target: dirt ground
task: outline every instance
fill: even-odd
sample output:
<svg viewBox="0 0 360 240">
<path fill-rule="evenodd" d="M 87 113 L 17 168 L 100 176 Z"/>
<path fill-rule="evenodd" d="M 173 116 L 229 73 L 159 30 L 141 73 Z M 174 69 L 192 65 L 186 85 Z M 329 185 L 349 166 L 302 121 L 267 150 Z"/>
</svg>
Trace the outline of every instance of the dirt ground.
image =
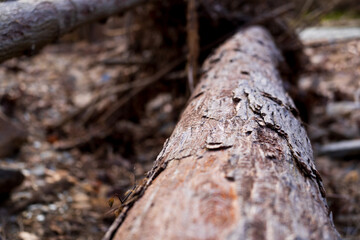
<svg viewBox="0 0 360 240">
<path fill-rule="evenodd" d="M 41 53 L 31 58 L 13 59 L 0 65 L 0 104 L 4 112 L 28 131 L 27 141 L 21 147 L 19 152 L 11 157 L 0 159 L 0 167 L 21 169 L 26 178 L 23 184 L 15 190 L 8 201 L 0 207 L 0 239 L 100 239 L 114 219 L 113 209 L 108 207 L 108 199 L 115 193 L 122 194 L 134 185 L 152 165 L 166 138 L 170 135 L 183 106 L 186 102 L 185 94 L 181 95 L 160 87 L 155 89 L 159 94 L 152 94 L 148 101 L 138 103 L 137 99 L 129 98 L 130 106 L 125 106 L 123 111 L 134 111 L 134 106 L 141 104 L 138 115 L 131 114 L 122 120 L 115 122 L 110 130 L 100 124 L 94 125 L 89 124 L 93 119 L 94 112 L 106 112 L 108 107 L 117 104 L 118 99 L 116 94 L 110 94 L 96 102 L 92 102 L 102 89 L 106 92 L 123 83 L 141 68 L 141 64 L 108 61 L 119 56 L 126 56 L 126 39 L 120 35 L 97 43 L 80 42 L 59 44 L 46 47 Z M 330 114 L 328 110 L 334 103 L 355 102 L 358 98 L 360 86 L 360 41 L 347 41 L 349 42 L 304 48 L 311 62 L 298 84 L 299 97 L 306 100 L 301 103 L 308 114 L 307 128 L 315 149 L 329 142 L 360 138 L 360 108 L 344 113 Z M 360 176 L 360 167 L 359 156 L 346 159 L 335 159 L 324 155 L 316 157 L 316 164 L 319 169 L 326 187 L 328 200 L 337 228 L 345 239 L 360 239 Z M 84 108 L 81 117 L 72 117 L 68 124 L 61 120 Z M 170 86 L 177 75 L 172 73 L 165 85 Z M 57 126 L 55 130 L 48 126 Z"/>
</svg>

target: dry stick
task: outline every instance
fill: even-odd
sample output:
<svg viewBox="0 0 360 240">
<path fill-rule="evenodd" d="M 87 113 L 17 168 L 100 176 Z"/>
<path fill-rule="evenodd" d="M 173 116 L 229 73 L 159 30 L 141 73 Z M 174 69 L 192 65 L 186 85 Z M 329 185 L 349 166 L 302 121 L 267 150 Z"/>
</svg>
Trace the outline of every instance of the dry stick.
<svg viewBox="0 0 360 240">
<path fill-rule="evenodd" d="M 295 29 L 299 29 L 302 26 L 307 26 L 316 23 L 320 18 L 334 9 L 342 0 L 335 0 L 334 2 L 326 3 L 326 7 L 322 9 L 317 9 L 311 12 L 304 18 L 303 16 L 299 15 L 298 20 L 291 26 Z"/>
<path fill-rule="evenodd" d="M 96 98 L 95 98 L 86 105 L 74 113 L 68 116 L 51 128 L 58 127 L 67 122 L 78 115 L 91 105 L 95 104 L 102 99 L 107 96 L 125 91 L 131 89 L 130 93 L 124 96 L 111 108 L 100 118 L 99 122 L 106 123 L 113 115 L 115 113 L 131 99 L 143 90 L 148 86 L 158 81 L 175 68 L 184 62 L 186 58 L 181 57 L 168 65 L 162 69 L 157 73 L 149 78 L 138 80 L 130 84 L 126 84 L 120 85 L 112 89 L 107 89 L 98 94 Z M 76 138 L 68 140 L 60 141 L 54 145 L 55 149 L 60 150 L 65 150 L 82 145 L 89 141 L 95 137 L 99 137 L 104 138 L 113 132 L 110 130 L 113 128 L 113 124 L 104 124 L 105 127 Z"/>
<path fill-rule="evenodd" d="M 129 29 L 122 28 L 118 29 L 105 29 L 105 35 L 111 37 L 117 37 L 125 35 L 129 33 L 129 32 L 133 32 L 140 31 L 143 27 L 143 25 L 135 24 L 137 25 L 131 25 L 133 26 Z"/>
<path fill-rule="evenodd" d="M 47 126 L 48 129 L 54 129 L 58 128 L 62 126 L 74 118 L 78 117 L 79 115 L 89 107 L 97 103 L 104 98 L 110 95 L 117 94 L 124 92 L 133 88 L 140 87 L 147 87 L 152 83 L 157 81 L 157 75 L 161 75 L 161 79 L 166 74 L 162 75 L 162 74 L 167 68 L 163 69 L 165 70 L 160 70 L 157 74 L 146 79 L 139 79 L 132 83 L 127 83 L 116 86 L 110 89 L 105 89 L 96 95 L 89 103 L 63 118 L 58 121 Z M 294 5 L 290 3 L 279 7 L 271 11 L 244 24 L 241 28 L 247 27 L 251 25 L 260 24 L 280 16 L 283 15 L 293 9 Z M 206 46 L 200 49 L 201 51 L 205 51 L 210 49 L 222 42 L 234 34 L 238 29 L 223 36 Z M 182 58 L 178 60 L 179 62 L 173 69 L 185 61 L 184 57 L 180 57 Z M 171 67 L 174 63 L 174 66 L 178 61 L 175 61 L 167 66 Z M 172 69 L 171 70 L 165 73 L 169 73 Z M 122 103 L 120 107 L 124 105 Z"/>
<path fill-rule="evenodd" d="M 304 43 L 304 46 L 308 48 L 317 48 L 326 46 L 331 45 L 342 44 L 354 41 L 359 41 L 360 39 L 360 37 L 351 37 L 349 38 L 333 40 L 327 40 L 317 41 L 306 43 Z"/>
<path fill-rule="evenodd" d="M 47 124 L 47 128 L 52 130 L 60 127 L 67 123 L 71 120 L 77 117 L 88 108 L 93 105 L 94 105 L 106 97 L 110 95 L 121 93 L 131 89 L 132 87 L 132 83 L 126 83 L 111 88 L 107 88 L 101 91 L 87 103 L 87 104 L 80 108 L 69 114 L 65 117 L 54 123 Z"/>
<path fill-rule="evenodd" d="M 294 4 L 293 3 L 289 3 L 284 5 L 283 5 L 273 10 L 268 13 L 263 14 L 262 16 L 256 17 L 248 22 L 247 22 L 242 25 L 241 25 L 240 29 L 237 29 L 226 34 L 221 37 L 208 45 L 202 48 L 201 47 L 201 51 L 204 51 L 212 48 L 229 38 L 237 32 L 242 29 L 244 29 L 250 26 L 255 25 L 262 24 L 273 19 L 281 16 L 287 13 L 293 9 L 294 8 Z"/>
<path fill-rule="evenodd" d="M 305 0 L 305 2 L 302 7 L 298 15 L 297 16 L 298 18 L 302 18 L 309 10 L 314 1 L 315 0 Z"/>
<path fill-rule="evenodd" d="M 99 63 L 104 64 L 102 65 L 110 66 L 123 65 L 127 66 L 136 65 L 141 65 L 150 64 L 150 61 L 144 61 L 134 60 L 118 59 L 114 58 L 116 59 L 106 59 L 102 61 L 98 62 Z"/>
<path fill-rule="evenodd" d="M 169 64 L 159 71 L 154 75 L 148 78 L 134 82 L 133 87 L 132 85 L 133 89 L 129 94 L 130 95 L 125 96 L 119 100 L 117 104 L 116 104 L 109 110 L 100 118 L 100 122 L 105 122 L 127 102 L 133 97 L 135 96 L 147 87 L 156 82 L 162 79 L 163 77 L 174 69 L 185 61 L 185 57 L 182 57 L 178 59 Z"/>
<path fill-rule="evenodd" d="M 156 74 L 145 79 L 139 79 L 132 83 L 125 83 L 110 89 L 106 89 L 102 91 L 86 105 L 54 124 L 48 126 L 48 129 L 53 129 L 58 128 L 65 124 L 74 118 L 77 117 L 84 111 L 91 106 L 94 105 L 109 95 L 118 94 L 126 91 L 132 89 L 132 90 L 129 94 L 124 96 L 100 118 L 100 122 L 106 123 L 113 115 L 131 99 L 147 87 L 163 78 L 163 77 L 185 61 L 185 57 L 181 57 L 180 59 L 176 60 L 156 73 Z M 264 22 L 277 17 L 286 13 L 293 8 L 293 4 L 291 3 L 279 7 L 270 12 L 252 20 L 244 25 L 244 27 Z M 55 145 L 58 150 L 64 149 L 69 149 L 73 147 L 79 146 L 99 135 L 97 133 L 91 133 L 72 140 L 62 141 Z M 213 47 L 223 41 L 234 33 L 234 32 L 229 33 L 219 39 L 201 49 L 202 52 Z M 106 134 L 101 134 L 101 137 L 105 137 L 112 132 L 109 130 L 111 129 L 110 124 L 106 124 L 110 127 L 103 129 Z"/>
<path fill-rule="evenodd" d="M 54 148 L 57 150 L 68 150 L 82 145 L 90 141 L 94 138 L 100 138 L 102 139 L 106 137 L 112 133 L 111 128 L 113 127 L 107 126 L 95 130 L 88 133 L 79 137 L 67 140 L 59 141 L 58 141 L 54 144 Z"/>
<path fill-rule="evenodd" d="M 187 65 L 188 83 L 191 94 L 192 93 L 197 82 L 196 79 L 198 70 L 198 66 L 199 48 L 200 50 L 199 43 L 198 22 L 197 11 L 196 0 L 189 0 L 187 5 L 187 44 L 188 46 Z"/>
<path fill-rule="evenodd" d="M 276 18 L 285 14 L 294 9 L 294 5 L 293 3 L 289 3 L 276 8 L 268 13 L 264 13 L 264 14 L 251 20 L 247 23 L 246 23 L 241 27 L 244 28 L 249 27 L 249 26 L 263 23 Z"/>
<path fill-rule="evenodd" d="M 85 105 L 77 110 L 56 122 L 51 124 L 48 124 L 47 128 L 52 130 L 60 127 L 67 123 L 71 120 L 77 117 L 81 114 L 88 108 L 96 104 L 103 99 L 111 95 L 118 94 L 125 92 L 131 89 L 135 89 L 140 88 L 142 89 L 159 80 L 165 75 L 184 61 L 183 57 L 177 60 L 176 60 L 168 65 L 168 66 L 161 70 L 156 74 L 147 78 L 143 79 L 139 79 L 133 82 L 121 84 L 117 86 L 111 88 L 107 88 L 101 91 L 94 97 Z M 124 97 L 118 102 L 123 102 Z M 119 103 L 120 104 L 121 106 L 125 103 Z M 134 93 L 130 93 L 131 96 Z M 130 98 L 128 96 L 124 98 Z"/>
<path fill-rule="evenodd" d="M 320 155 L 325 155 L 336 158 L 352 157 L 360 155 L 360 142 L 359 138 L 354 140 L 350 140 L 331 143 L 323 145 L 319 148 L 318 153 Z"/>
<path fill-rule="evenodd" d="M 13 57 L 22 55 L 25 51 L 36 52 L 47 44 L 52 42 L 65 34 L 86 23 L 106 18 L 116 14 L 122 13 L 132 8 L 150 1 L 140 0 L 129 0 L 125 1 L 117 0 L 55 0 L 49 1 L 11 1 L 0 4 L 0 63 Z"/>
</svg>

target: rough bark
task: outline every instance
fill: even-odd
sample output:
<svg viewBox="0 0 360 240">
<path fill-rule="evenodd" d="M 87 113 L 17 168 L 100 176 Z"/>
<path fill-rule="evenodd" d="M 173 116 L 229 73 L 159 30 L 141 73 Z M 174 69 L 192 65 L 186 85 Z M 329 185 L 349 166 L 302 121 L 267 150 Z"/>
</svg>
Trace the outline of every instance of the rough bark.
<svg viewBox="0 0 360 240">
<path fill-rule="evenodd" d="M 27 51 L 34 52 L 46 44 L 55 40 L 64 34 L 85 23 L 105 18 L 115 14 L 123 12 L 135 5 L 145 2 L 144 0 L 45 0 L 17 0 L 19 1 L 0 2 L 0 62 L 13 57 L 22 55 Z"/>
<path fill-rule="evenodd" d="M 220 47 L 206 62 L 203 68 L 205 72 L 201 79 L 172 135 L 165 144 L 143 185 L 135 189 L 133 197 L 136 201 L 129 201 L 113 226 L 106 238 L 123 239 L 273 239 L 338 239 L 339 235 L 335 229 L 327 205 L 321 179 L 314 165 L 311 145 L 299 118 L 293 102 L 284 90 L 276 66 L 281 60 L 281 56 L 267 31 L 260 27 L 252 27 L 238 33 Z"/>
</svg>

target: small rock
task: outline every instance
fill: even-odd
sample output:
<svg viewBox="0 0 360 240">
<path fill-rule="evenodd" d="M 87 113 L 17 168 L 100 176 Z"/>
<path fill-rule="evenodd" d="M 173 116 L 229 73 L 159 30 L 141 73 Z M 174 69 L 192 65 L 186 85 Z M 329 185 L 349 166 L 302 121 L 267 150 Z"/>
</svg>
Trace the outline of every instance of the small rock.
<svg viewBox="0 0 360 240">
<path fill-rule="evenodd" d="M 46 169 L 43 165 L 39 165 L 37 166 L 31 170 L 32 174 L 36 176 L 40 177 L 45 175 L 45 171 Z"/>
<path fill-rule="evenodd" d="M 40 214 L 36 216 L 36 220 L 40 222 L 43 222 L 45 220 L 45 216 L 42 214 Z"/>
</svg>

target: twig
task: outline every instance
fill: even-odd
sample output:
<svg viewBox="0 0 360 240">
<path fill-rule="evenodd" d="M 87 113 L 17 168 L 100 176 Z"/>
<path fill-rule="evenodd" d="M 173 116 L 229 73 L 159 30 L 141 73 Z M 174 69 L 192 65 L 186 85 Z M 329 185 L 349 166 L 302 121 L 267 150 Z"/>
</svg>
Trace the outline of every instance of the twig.
<svg viewBox="0 0 360 240">
<path fill-rule="evenodd" d="M 148 64 L 151 62 L 149 61 L 132 60 L 120 59 L 106 59 L 102 61 L 99 62 L 101 63 L 108 66 L 125 65 L 143 65 Z"/>
<path fill-rule="evenodd" d="M 120 98 L 115 105 L 110 108 L 99 120 L 100 123 L 105 123 L 106 128 L 102 128 L 79 137 L 68 140 L 60 141 L 54 144 L 55 149 L 60 150 L 64 150 L 73 148 L 79 146 L 83 145 L 91 140 L 96 137 L 104 138 L 110 134 L 111 134 L 114 125 L 108 123 L 112 121 L 113 118 L 116 122 L 116 118 L 113 117 L 115 113 L 135 96 L 152 84 L 160 80 L 175 68 L 181 64 L 185 62 L 185 57 L 180 57 L 180 58 L 170 63 L 159 71 L 154 75 L 148 78 L 144 79 L 140 79 L 135 81 L 131 83 L 123 84 L 111 89 L 106 89 L 102 91 L 91 101 L 83 107 L 78 110 L 72 114 L 66 117 L 59 122 L 49 127 L 51 129 L 57 128 L 61 126 L 69 121 L 73 118 L 78 116 L 85 110 L 90 106 L 95 104 L 105 97 L 110 96 L 114 94 L 124 92 L 131 89 L 129 93 Z"/>
<path fill-rule="evenodd" d="M 224 35 L 213 42 L 201 48 L 201 51 L 205 51 L 210 49 L 216 46 L 230 37 L 241 29 L 243 29 L 253 25 L 261 24 L 283 15 L 290 11 L 294 8 L 294 4 L 293 3 L 289 3 L 281 6 L 259 17 L 256 17 L 242 25 L 241 25 L 240 29 L 236 29 Z"/>
<path fill-rule="evenodd" d="M 100 122 L 107 122 L 111 117 L 116 112 L 126 103 L 135 96 L 147 87 L 152 84 L 160 80 L 166 75 L 174 69 L 181 64 L 185 62 L 185 58 L 184 57 L 180 57 L 180 58 L 172 62 L 163 68 L 154 75 L 148 78 L 134 82 L 132 85 L 132 91 L 127 95 L 123 97 L 100 118 Z"/>
<path fill-rule="evenodd" d="M 294 3 L 289 3 L 276 8 L 268 13 L 266 13 L 258 17 L 256 17 L 243 25 L 242 28 L 245 28 L 252 25 L 264 23 L 283 15 L 294 9 Z"/>
<path fill-rule="evenodd" d="M 95 131 L 90 132 L 82 136 L 68 140 L 59 141 L 54 144 L 54 148 L 57 150 L 66 150 L 83 145 L 88 142 L 92 140 L 94 138 L 104 138 L 108 136 L 112 131 L 111 132 L 112 127 L 105 127 L 107 128 L 102 128 L 98 129 Z"/>
<path fill-rule="evenodd" d="M 13 57 L 22 55 L 26 52 L 34 53 L 45 45 L 55 40 L 62 35 L 69 32 L 82 25 L 93 21 L 97 21 L 111 16 L 117 14 L 123 13 L 142 4 L 150 2 L 143 0 L 129 0 L 125 1 L 111 0 L 104 1 L 94 0 L 74 0 L 70 1 L 12 1 L 8 3 L 3 3 L 0 8 L 0 14 L 1 18 L 0 25 L 1 32 L 0 57 L 0 63 Z M 91 11 L 88 9 L 91 5 Z"/>
<path fill-rule="evenodd" d="M 180 57 L 180 58 L 170 63 L 164 68 L 154 75 L 144 79 L 139 79 L 133 82 L 121 84 L 117 86 L 111 88 L 107 88 L 101 91 L 97 94 L 85 105 L 66 116 L 58 121 L 54 123 L 50 123 L 46 126 L 48 130 L 52 130 L 57 129 L 66 124 L 73 119 L 77 117 L 81 114 L 87 109 L 91 106 L 93 106 L 103 99 L 113 95 L 122 93 L 132 89 L 134 90 L 119 100 L 117 104 L 112 108 L 114 112 L 115 111 L 122 106 L 133 97 L 138 94 L 138 90 L 142 90 L 152 84 L 158 81 L 175 68 L 186 61 L 184 57 Z M 108 110 L 108 115 L 112 115 L 111 114 Z"/>
<path fill-rule="evenodd" d="M 187 67 L 188 83 L 191 94 L 194 91 L 194 87 L 197 83 L 196 78 L 197 78 L 198 66 L 199 48 L 200 49 L 199 45 L 198 22 L 196 0 L 189 0 L 187 6 L 187 43 L 188 47 L 187 62 Z"/>
<path fill-rule="evenodd" d="M 360 40 L 360 37 L 352 37 L 350 38 L 343 39 L 325 40 L 320 40 L 312 42 L 304 43 L 305 47 L 312 48 L 317 48 L 330 45 L 334 45 L 338 44 L 347 43 L 352 41 L 356 41 Z"/>
<path fill-rule="evenodd" d="M 101 91 L 92 98 L 88 103 L 56 122 L 47 124 L 47 126 L 46 126 L 48 130 L 53 130 L 59 128 L 78 116 L 91 106 L 94 105 L 106 97 L 116 94 L 124 92 L 130 89 L 131 89 L 131 83 L 126 83 L 113 87 L 109 89 L 107 88 Z"/>
<path fill-rule="evenodd" d="M 356 140 L 342 141 L 334 143 L 327 144 L 320 147 L 318 153 L 320 155 L 327 155 L 333 157 L 347 157 L 351 156 L 358 155 L 360 154 L 360 140 L 358 139 Z"/>
<path fill-rule="evenodd" d="M 109 95 L 119 94 L 135 88 L 140 88 L 142 90 L 151 84 L 159 80 L 178 66 L 185 61 L 185 57 L 181 57 L 180 59 L 174 61 L 154 75 L 149 77 L 145 79 L 139 79 L 131 83 L 126 83 L 113 87 L 110 89 L 105 89 L 97 94 L 90 102 L 77 110 L 56 122 L 48 124 L 47 127 L 50 131 L 51 130 L 59 128 L 78 116 L 84 112 L 88 108 L 93 105 L 94 105 L 106 97 L 111 96 Z M 293 3 L 290 3 L 279 7 L 270 12 L 259 17 L 253 19 L 241 26 L 241 28 L 245 28 L 252 25 L 263 23 L 272 19 L 280 16 L 290 11 L 294 7 Z M 137 90 L 135 90 L 127 96 L 122 98 L 111 110 L 106 113 L 106 117 L 101 118 L 103 121 L 108 118 L 128 101 L 139 93 Z M 225 40 L 239 30 L 237 29 L 221 37 L 215 41 L 201 48 L 201 52 L 208 50 L 212 48 Z"/>
</svg>

